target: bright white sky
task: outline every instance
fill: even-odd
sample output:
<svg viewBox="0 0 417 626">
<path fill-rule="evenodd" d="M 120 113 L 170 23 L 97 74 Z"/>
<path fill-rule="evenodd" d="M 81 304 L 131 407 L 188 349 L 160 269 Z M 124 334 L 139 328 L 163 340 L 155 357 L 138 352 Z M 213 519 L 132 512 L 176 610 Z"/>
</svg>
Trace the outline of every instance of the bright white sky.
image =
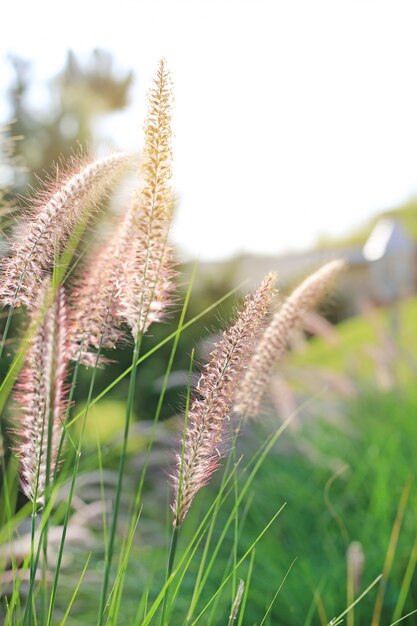
<svg viewBox="0 0 417 626">
<path fill-rule="evenodd" d="M 31 59 L 39 82 L 38 105 L 42 103 L 42 82 L 61 69 L 68 47 L 83 55 L 97 46 L 112 51 L 120 68 L 133 68 L 137 79 L 132 106 L 104 129 L 120 148 L 140 149 L 145 93 L 159 57 L 166 56 L 175 78 L 175 188 L 181 198 L 173 236 L 184 252 L 205 259 L 221 258 L 237 252 L 279 253 L 311 244 L 319 233 L 342 234 L 364 221 L 373 212 L 400 204 L 417 191 L 417 2 L 397 0 L 188 0 L 73 0 L 66 2 L 51 0 L 6 0 L 2 12 L 3 26 L 0 41 L 0 94 L 11 77 L 4 57 L 11 51 Z"/>
</svg>

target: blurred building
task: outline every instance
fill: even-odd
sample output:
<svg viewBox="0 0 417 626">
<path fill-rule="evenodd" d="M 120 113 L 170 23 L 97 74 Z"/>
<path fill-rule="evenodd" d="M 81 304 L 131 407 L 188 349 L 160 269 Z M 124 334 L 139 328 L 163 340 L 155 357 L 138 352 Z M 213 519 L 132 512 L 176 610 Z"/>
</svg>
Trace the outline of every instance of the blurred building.
<svg viewBox="0 0 417 626">
<path fill-rule="evenodd" d="M 372 298 L 379 303 L 389 303 L 403 297 L 409 296 L 416 292 L 416 244 L 407 234 L 399 222 L 394 219 L 381 219 L 376 225 L 370 235 L 363 249 L 364 258 L 367 263 L 369 273 Z"/>
<path fill-rule="evenodd" d="M 341 318 L 357 314 L 362 310 L 365 303 L 371 302 L 377 305 L 385 305 L 417 293 L 417 244 L 406 232 L 398 220 L 391 218 L 383 218 L 377 222 L 364 245 L 321 250 L 315 250 L 278 256 L 244 255 L 232 261 L 235 284 L 245 283 L 245 290 L 253 289 L 271 269 L 277 272 L 280 289 L 284 294 L 303 278 L 326 262 L 339 258 L 345 259 L 349 268 L 340 276 L 336 289 L 336 295 L 340 302 Z M 220 262 L 206 263 L 203 268 L 204 275 L 214 277 L 223 271 L 224 263 Z"/>
</svg>

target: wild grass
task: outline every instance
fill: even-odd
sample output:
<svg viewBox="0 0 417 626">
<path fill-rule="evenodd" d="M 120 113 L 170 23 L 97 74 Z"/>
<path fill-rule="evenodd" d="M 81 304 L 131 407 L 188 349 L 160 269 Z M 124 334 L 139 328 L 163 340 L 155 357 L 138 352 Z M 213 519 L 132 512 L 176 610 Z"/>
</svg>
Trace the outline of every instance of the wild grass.
<svg viewBox="0 0 417 626">
<path fill-rule="evenodd" d="M 128 207 L 122 207 L 114 232 L 106 241 L 95 239 L 96 220 L 109 219 L 98 209 L 129 158 L 119 153 L 75 165 L 33 202 L 31 213 L 22 216 L 1 264 L 2 282 L 0 294 L 5 311 L 2 346 L 5 375 L 0 388 L 2 434 L 0 512 L 0 609 L 4 625 L 138 624 L 185 624 L 339 624 L 346 616 L 350 623 L 385 624 L 413 611 L 411 600 L 417 554 L 414 492 L 406 455 L 414 454 L 414 432 L 406 397 L 404 415 L 397 395 L 376 395 L 371 401 L 393 411 L 378 422 L 363 419 L 366 396 L 350 406 L 342 425 L 318 421 L 294 430 L 294 415 L 271 419 L 260 403 L 289 343 L 290 332 L 303 324 L 304 315 L 318 303 L 344 264 L 330 263 L 314 273 L 280 306 L 276 300 L 273 275 L 267 275 L 258 288 L 233 306 L 235 313 L 212 342 L 206 365 L 196 365 L 195 351 L 185 355 L 187 366 L 178 392 L 182 395 L 180 415 L 166 416 L 167 396 L 177 360 L 185 349 L 187 333 L 197 334 L 210 313 L 236 298 L 236 288 L 196 312 L 197 267 L 179 278 L 169 238 L 173 211 L 171 131 L 172 89 L 170 74 L 162 59 L 150 88 L 143 151 L 134 195 Z M 153 384 L 152 362 L 163 351 L 166 356 L 154 410 L 146 419 L 134 413 L 143 384 Z M 112 359 L 122 345 L 130 363 L 118 376 Z M 161 326 L 152 338 L 152 331 L 170 312 L 177 308 L 174 330 Z M 296 409 L 300 419 L 317 400 L 314 393 Z M 116 422 L 106 438 L 94 423 L 105 419 Z M 256 412 L 238 405 L 256 394 Z M 344 480 L 344 490 L 334 493 Z"/>
</svg>

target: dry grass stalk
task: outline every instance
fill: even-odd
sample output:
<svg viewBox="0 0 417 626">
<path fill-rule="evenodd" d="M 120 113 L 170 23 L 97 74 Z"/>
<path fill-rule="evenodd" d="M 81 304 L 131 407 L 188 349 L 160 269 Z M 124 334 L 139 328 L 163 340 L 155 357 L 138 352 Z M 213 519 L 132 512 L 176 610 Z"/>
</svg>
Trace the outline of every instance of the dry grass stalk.
<svg viewBox="0 0 417 626">
<path fill-rule="evenodd" d="M 275 314 L 264 332 L 257 345 L 248 368 L 243 378 L 236 397 L 234 409 L 238 413 L 247 417 L 255 417 L 260 413 L 262 399 L 271 377 L 276 363 L 286 352 L 291 334 L 302 322 L 303 316 L 317 305 L 325 294 L 330 284 L 344 267 L 344 261 L 336 260 L 328 263 L 312 274 L 299 285 L 285 301 Z"/>
<path fill-rule="evenodd" d="M 237 617 L 242 600 L 245 589 L 245 582 L 241 579 L 238 586 L 234 600 L 232 606 L 231 612 L 229 618 L 228 626 L 232 626 L 234 623 Z"/>
<path fill-rule="evenodd" d="M 221 456 L 219 448 L 224 440 L 225 434 L 225 424 L 231 409 L 234 396 L 242 374 L 250 356 L 254 338 L 268 310 L 273 294 L 275 274 L 269 274 L 252 296 L 247 296 L 245 303 L 234 324 L 223 333 L 223 337 L 213 350 L 209 363 L 205 367 L 197 386 L 198 397 L 195 397 L 190 406 L 183 452 L 177 454 L 177 467 L 173 480 L 175 493 L 172 506 L 175 527 L 181 525 L 197 492 L 208 483 L 212 475 L 218 467 Z"/>
<path fill-rule="evenodd" d="M 109 186 L 128 159 L 126 153 L 115 153 L 87 164 L 71 175 L 62 176 L 59 182 L 41 196 L 30 217 L 22 222 L 15 235 L 11 248 L 11 255 L 3 259 L 1 269 L 2 283 L 0 289 L 0 300 L 3 305 L 17 306 L 24 305 L 32 309 L 36 306 L 43 280 L 52 267 L 56 257 L 65 247 L 76 224 L 84 217 L 87 206 L 92 205 Z"/>
<path fill-rule="evenodd" d="M 48 306 L 44 304 L 50 296 L 45 290 L 38 310 L 32 314 L 32 326 L 35 330 L 31 337 L 25 363 L 16 385 L 15 396 L 20 408 L 19 422 L 20 426 L 16 434 L 17 441 L 16 450 L 20 465 L 21 488 L 30 500 L 42 501 L 47 479 L 47 455 L 48 443 L 50 448 L 49 474 L 52 475 L 55 467 L 66 407 L 67 393 L 65 381 L 69 357 L 67 334 L 67 319 L 64 289 L 60 288 L 56 293 L 54 301 Z M 51 440 L 48 442 L 48 426 L 51 419 Z"/>
</svg>

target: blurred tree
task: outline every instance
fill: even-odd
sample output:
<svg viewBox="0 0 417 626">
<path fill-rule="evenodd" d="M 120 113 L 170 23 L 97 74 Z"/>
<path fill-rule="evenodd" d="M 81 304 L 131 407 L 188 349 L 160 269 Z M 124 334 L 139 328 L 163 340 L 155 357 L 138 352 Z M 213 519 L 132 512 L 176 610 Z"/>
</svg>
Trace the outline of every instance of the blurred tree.
<svg viewBox="0 0 417 626">
<path fill-rule="evenodd" d="M 25 172 L 19 174 L 14 182 L 15 190 L 20 192 L 28 185 L 37 186 L 37 176 L 42 176 L 44 170 L 50 170 L 51 164 L 69 156 L 77 143 L 87 147 L 93 139 L 92 132 L 94 120 L 97 116 L 124 108 L 128 102 L 129 91 L 133 80 L 133 73 L 129 72 L 121 76 L 115 69 L 111 54 L 102 50 L 95 50 L 84 64 L 69 50 L 64 68 L 49 84 L 49 104 L 43 111 L 36 111 L 30 106 L 28 96 L 33 83 L 31 62 L 12 55 L 10 61 L 14 71 L 14 79 L 9 91 L 9 96 L 14 122 L 11 133 L 22 137 L 18 147 L 27 167 Z"/>
</svg>

